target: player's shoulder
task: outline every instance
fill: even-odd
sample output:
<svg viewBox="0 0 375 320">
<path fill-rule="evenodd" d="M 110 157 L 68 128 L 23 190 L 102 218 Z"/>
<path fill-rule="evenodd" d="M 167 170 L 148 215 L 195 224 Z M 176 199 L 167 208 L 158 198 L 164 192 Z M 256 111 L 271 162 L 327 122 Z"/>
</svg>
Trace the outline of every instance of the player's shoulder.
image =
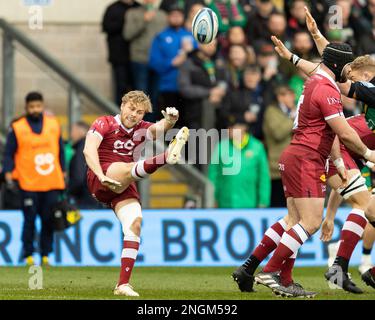
<svg viewBox="0 0 375 320">
<path fill-rule="evenodd" d="M 135 129 L 136 130 L 142 129 L 146 129 L 153 125 L 154 123 L 142 120 L 137 124 L 137 125 Z"/>
</svg>

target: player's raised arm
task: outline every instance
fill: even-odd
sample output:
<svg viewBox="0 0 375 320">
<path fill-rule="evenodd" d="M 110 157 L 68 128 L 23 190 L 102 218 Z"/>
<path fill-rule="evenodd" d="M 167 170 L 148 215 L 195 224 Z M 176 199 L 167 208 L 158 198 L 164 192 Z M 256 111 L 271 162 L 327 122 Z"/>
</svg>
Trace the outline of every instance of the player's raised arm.
<svg viewBox="0 0 375 320">
<path fill-rule="evenodd" d="M 179 113 L 177 109 L 173 107 L 167 107 L 166 110 L 161 111 L 164 117 L 165 118 L 152 125 L 148 129 L 154 139 L 156 139 L 157 135 L 157 133 L 165 132 L 172 128 L 173 128 L 179 117 Z"/>
<path fill-rule="evenodd" d="M 101 167 L 98 153 L 98 149 L 103 139 L 97 134 L 95 132 L 89 131 L 86 136 L 85 145 L 83 152 L 86 162 L 88 166 L 94 173 L 98 178 L 101 183 L 111 189 L 121 186 L 121 183 L 105 176 Z"/>
<path fill-rule="evenodd" d="M 318 68 L 319 64 L 308 61 L 299 57 L 295 54 L 294 54 L 289 50 L 286 47 L 282 41 L 275 36 L 271 36 L 271 40 L 272 40 L 275 46 L 275 50 L 279 55 L 282 58 L 288 60 L 293 63 L 296 67 L 303 71 L 307 76 L 310 76 L 315 73 L 315 72 Z"/>
<path fill-rule="evenodd" d="M 318 50 L 320 55 L 324 54 L 323 53 L 324 48 L 329 44 L 328 40 L 323 36 L 318 28 L 315 20 L 312 16 L 307 7 L 305 5 L 306 20 L 306 24 L 309 31 L 313 39 Z"/>
</svg>

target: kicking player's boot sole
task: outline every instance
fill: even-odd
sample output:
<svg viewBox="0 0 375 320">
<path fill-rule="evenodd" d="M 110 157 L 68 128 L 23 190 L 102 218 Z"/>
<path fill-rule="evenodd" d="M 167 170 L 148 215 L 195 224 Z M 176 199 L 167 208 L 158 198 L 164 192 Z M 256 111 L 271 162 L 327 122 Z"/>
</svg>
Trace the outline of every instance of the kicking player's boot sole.
<svg viewBox="0 0 375 320">
<path fill-rule="evenodd" d="M 352 282 L 348 275 L 348 274 L 343 271 L 341 266 L 337 264 L 333 264 L 324 275 L 326 279 L 328 282 L 329 287 L 333 289 L 342 289 L 345 291 L 356 294 L 361 294 L 364 292 L 353 282 Z"/>
<path fill-rule="evenodd" d="M 363 273 L 361 277 L 363 281 L 364 281 L 367 286 L 370 286 L 375 289 L 375 277 L 371 274 L 370 269 L 368 270 L 364 273 Z"/>
<path fill-rule="evenodd" d="M 248 273 L 245 268 L 241 266 L 237 270 L 232 273 L 232 277 L 235 282 L 237 283 L 239 288 L 241 292 L 256 292 L 253 288 L 254 280 L 254 276 Z"/>
<path fill-rule="evenodd" d="M 170 143 L 168 147 L 167 156 L 166 162 L 169 164 L 175 164 L 180 160 L 181 156 L 181 152 L 188 139 L 189 135 L 189 129 L 186 127 L 182 127 L 179 131 L 176 136 Z"/>
</svg>

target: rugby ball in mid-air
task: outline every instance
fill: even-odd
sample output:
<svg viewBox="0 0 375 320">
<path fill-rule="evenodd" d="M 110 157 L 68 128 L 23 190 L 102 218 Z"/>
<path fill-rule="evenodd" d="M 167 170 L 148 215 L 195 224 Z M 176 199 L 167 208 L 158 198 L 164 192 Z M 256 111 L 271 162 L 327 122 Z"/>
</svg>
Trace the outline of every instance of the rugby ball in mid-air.
<svg viewBox="0 0 375 320">
<path fill-rule="evenodd" d="M 203 44 L 207 44 L 213 41 L 216 37 L 218 30 L 218 20 L 217 16 L 214 11 L 208 8 L 203 8 L 197 12 L 197 13 L 194 17 L 192 23 L 192 33 L 194 37 L 198 42 Z"/>
</svg>

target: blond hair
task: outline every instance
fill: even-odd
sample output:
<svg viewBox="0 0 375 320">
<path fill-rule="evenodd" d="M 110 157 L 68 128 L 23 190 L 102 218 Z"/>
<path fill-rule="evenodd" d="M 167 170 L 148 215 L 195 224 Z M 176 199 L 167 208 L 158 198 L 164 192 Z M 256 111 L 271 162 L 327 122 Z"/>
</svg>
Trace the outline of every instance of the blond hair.
<svg viewBox="0 0 375 320">
<path fill-rule="evenodd" d="M 123 96 L 122 99 L 122 104 L 124 104 L 124 105 L 129 102 L 130 104 L 139 105 L 144 105 L 145 107 L 145 112 L 147 113 L 151 113 L 152 111 L 152 105 L 149 96 L 146 95 L 143 91 L 135 90 L 134 91 L 130 91 Z"/>
<path fill-rule="evenodd" d="M 360 56 L 355 59 L 350 65 L 351 69 L 354 71 L 364 71 L 369 69 L 375 72 L 375 59 L 373 58 L 369 55 L 363 55 L 365 56 Z"/>
</svg>

